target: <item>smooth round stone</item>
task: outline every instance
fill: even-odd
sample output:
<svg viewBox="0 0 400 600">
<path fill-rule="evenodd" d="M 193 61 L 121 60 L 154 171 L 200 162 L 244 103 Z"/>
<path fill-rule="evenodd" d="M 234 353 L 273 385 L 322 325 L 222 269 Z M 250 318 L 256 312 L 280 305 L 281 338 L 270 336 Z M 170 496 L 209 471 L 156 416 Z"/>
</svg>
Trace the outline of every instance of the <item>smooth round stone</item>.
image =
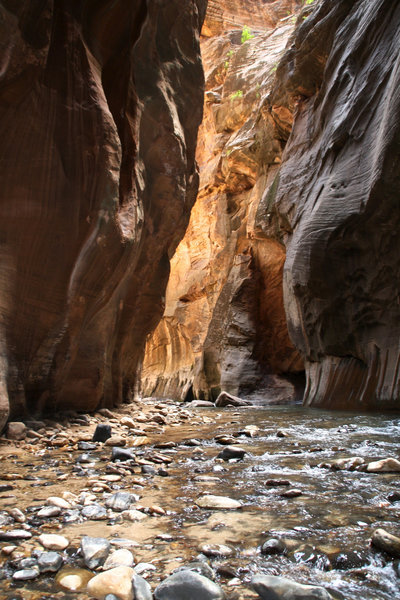
<svg viewBox="0 0 400 600">
<path fill-rule="evenodd" d="M 81 515 L 85 518 L 93 520 L 103 520 L 107 519 L 107 510 L 101 505 L 96 503 L 84 507 L 81 512 Z"/>
<path fill-rule="evenodd" d="M 53 517 L 58 516 L 61 514 L 61 508 L 60 508 L 56 506 L 47 506 L 42 508 L 42 509 L 38 511 L 37 516 L 40 518 L 49 518 Z"/>
<path fill-rule="evenodd" d="M 153 600 L 151 588 L 147 581 L 142 577 L 135 572 L 132 578 L 132 584 L 133 594 L 134 600 Z"/>
<path fill-rule="evenodd" d="M 203 561 L 193 561 L 182 566 L 178 568 L 173 572 L 178 573 L 187 570 L 193 571 L 209 579 L 214 580 L 215 578 L 215 573 L 211 567 L 207 563 Z"/>
<path fill-rule="evenodd" d="M 0 532 L 0 540 L 3 541 L 13 541 L 31 539 L 32 535 L 29 531 L 22 529 L 11 530 L 13 531 L 4 532 Z"/>
<path fill-rule="evenodd" d="M 118 567 L 122 566 L 131 567 L 134 565 L 134 559 L 133 555 L 129 550 L 124 548 L 120 548 L 111 553 L 107 558 L 103 566 L 103 570 L 107 570 Z"/>
<path fill-rule="evenodd" d="M 46 505 L 58 507 L 62 509 L 70 509 L 71 505 L 66 499 L 58 497 L 51 497 L 47 498 Z"/>
<path fill-rule="evenodd" d="M 124 511 L 122 514 L 123 517 L 128 520 L 132 522 L 136 522 L 148 518 L 148 515 L 140 511 L 133 509 L 129 509 L 131 510 Z"/>
<path fill-rule="evenodd" d="M 130 506 L 134 501 L 138 500 L 138 497 L 134 495 L 127 492 L 117 492 L 107 499 L 106 504 L 107 507 L 115 511 L 121 512 L 125 510 L 128 510 Z"/>
<path fill-rule="evenodd" d="M 175 573 L 162 582 L 153 593 L 156 600 L 186 600 L 190 599 L 203 600 L 223 600 L 225 597 L 224 593 L 220 586 L 209 579 L 191 570 L 185 570 Z"/>
<path fill-rule="evenodd" d="M 261 548 L 261 552 L 266 555 L 281 555 L 286 554 L 287 550 L 286 545 L 283 540 L 276 538 L 271 538 L 264 543 Z"/>
<path fill-rule="evenodd" d="M 326 589 L 318 586 L 306 585 L 300 584 L 292 580 L 282 577 L 258 575 L 251 580 L 251 586 L 256 592 L 262 600 L 334 600 Z"/>
<path fill-rule="evenodd" d="M 16 508 L 12 508 L 9 512 L 9 513 L 13 518 L 16 521 L 20 523 L 24 523 L 26 520 L 26 518 L 24 514 L 20 509 Z"/>
<path fill-rule="evenodd" d="M 60 569 L 63 564 L 63 557 L 59 554 L 55 552 L 44 552 L 39 555 L 38 562 L 39 569 L 41 573 L 46 572 L 56 572 Z"/>
<path fill-rule="evenodd" d="M 89 595 L 97 600 L 104 600 L 108 594 L 115 594 L 119 600 L 133 600 L 133 592 L 132 579 L 134 572 L 131 567 L 121 566 L 101 573 L 93 577 L 89 582 L 87 588 L 87 593 Z"/>
<path fill-rule="evenodd" d="M 203 544 L 199 547 L 199 551 L 209 557 L 227 557 L 231 556 L 234 552 L 232 548 L 228 546 L 221 544 Z"/>
<path fill-rule="evenodd" d="M 371 540 L 372 545 L 381 550 L 395 557 L 400 557 L 400 537 L 395 536 L 380 527 L 379 529 L 374 530 Z"/>
<path fill-rule="evenodd" d="M 126 445 L 126 440 L 123 436 L 117 435 L 110 437 L 105 443 L 106 446 L 112 446 L 121 447 Z"/>
<path fill-rule="evenodd" d="M 87 567 L 93 570 L 102 565 L 105 561 L 110 551 L 111 547 L 110 543 L 107 539 L 87 536 L 84 536 L 81 541 L 81 550 L 84 561 Z"/>
<path fill-rule="evenodd" d="M 400 463 L 397 459 L 391 458 L 387 458 L 382 460 L 372 462 L 368 464 L 367 468 L 367 472 L 372 473 L 383 473 L 400 472 Z"/>
<path fill-rule="evenodd" d="M 51 550 L 60 551 L 66 549 L 69 545 L 69 540 L 63 536 L 58 535 L 54 534 L 42 534 L 38 539 L 41 545 L 47 549 Z"/>
<path fill-rule="evenodd" d="M 242 507 L 241 503 L 235 500 L 228 497 L 213 495 L 204 495 L 199 497 L 196 501 L 197 505 L 202 508 L 213 509 L 238 509 Z"/>
<path fill-rule="evenodd" d="M 25 581 L 34 579 L 38 577 L 40 573 L 38 568 L 30 568 L 28 569 L 24 569 L 16 571 L 13 575 L 12 578 L 17 581 Z"/>
<path fill-rule="evenodd" d="M 134 460 L 135 456 L 134 451 L 128 448 L 120 448 L 116 446 L 112 448 L 112 452 L 111 459 L 113 461 L 121 461 Z"/>
<path fill-rule="evenodd" d="M 87 584 L 94 576 L 90 571 L 83 569 L 67 567 L 58 572 L 56 577 L 56 581 L 61 587 L 65 589 L 73 592 L 77 592 L 86 590 Z"/>
<path fill-rule="evenodd" d="M 304 493 L 299 489 L 295 488 L 291 488 L 281 493 L 280 494 L 281 497 L 288 498 L 295 498 L 300 496 Z"/>
<path fill-rule="evenodd" d="M 13 440 L 23 440 L 26 436 L 27 429 L 26 425 L 22 422 L 9 422 L 7 425 L 7 429 L 6 434 L 7 438 Z"/>
<path fill-rule="evenodd" d="M 240 447 L 238 446 L 227 446 L 216 456 L 226 461 L 228 460 L 235 459 L 243 459 L 246 453 L 247 452 Z"/>
</svg>

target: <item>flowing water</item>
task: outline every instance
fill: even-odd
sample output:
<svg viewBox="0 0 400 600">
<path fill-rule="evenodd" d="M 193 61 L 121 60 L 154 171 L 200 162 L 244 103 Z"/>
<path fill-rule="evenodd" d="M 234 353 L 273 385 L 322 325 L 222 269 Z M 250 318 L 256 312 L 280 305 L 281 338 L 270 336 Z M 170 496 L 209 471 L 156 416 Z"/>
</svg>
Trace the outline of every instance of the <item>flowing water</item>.
<svg viewBox="0 0 400 600">
<path fill-rule="evenodd" d="M 387 457 L 399 458 L 400 420 L 396 415 L 355 414 L 310 410 L 297 407 L 252 407 L 241 409 L 195 409 L 190 420 L 149 437 L 149 446 L 137 448 L 136 457 L 144 459 L 152 452 L 161 452 L 168 460 L 168 477 L 147 476 L 141 487 L 127 479 L 111 484 L 112 491 L 123 489 L 140 495 L 139 506 L 162 506 L 166 514 L 152 516 L 139 523 L 127 523 L 120 515 L 108 521 L 59 520 L 47 523 L 48 531 L 64 534 L 73 542 L 69 554 L 73 563 L 81 535 L 101 536 L 116 540 L 120 538 L 136 541 L 134 551 L 136 562 L 151 562 L 156 569 L 147 576 L 152 588 L 177 566 L 196 558 L 201 544 L 226 544 L 234 550 L 230 557 L 211 559 L 228 598 L 255 598 L 247 585 L 256 572 L 285 576 L 300 582 L 322 585 L 337 599 L 389 600 L 400 598 L 400 569 L 398 561 L 370 547 L 370 537 L 375 528 L 381 527 L 396 535 L 400 534 L 400 501 L 388 502 L 389 493 L 400 492 L 400 474 L 372 474 L 364 472 L 331 470 L 329 464 L 338 458 L 361 457 L 368 462 Z M 94 462 L 76 467 L 77 451 L 52 450 L 43 456 L 16 454 L 2 461 L 3 472 L 31 473 L 40 474 L 39 487 L 25 479 L 10 492 L 0 493 L 0 511 L 15 505 L 25 509 L 67 489 L 79 493 L 90 479 L 104 472 L 107 464 L 104 447 L 90 453 Z M 1 600 L 40 598 L 88 598 L 85 594 L 69 594 L 60 590 L 51 577 L 43 578 L 34 582 L 12 583 L 6 578 L 0 582 Z M 205 493 L 239 499 L 243 505 L 240 510 L 206 510 L 196 506 L 196 498 Z M 224 461 L 216 456 L 225 447 L 217 440 L 220 434 L 230 437 L 247 452 L 243 460 Z M 268 556 L 261 553 L 261 544 L 270 537 L 283 539 L 287 548 L 286 555 Z M 155 450 L 153 444 L 162 440 L 175 442 L 174 447 Z M 302 494 L 288 499 L 281 493 L 296 488 Z M 196 438 L 201 445 L 186 445 L 189 438 Z M 68 485 L 58 479 L 64 473 L 68 473 Z M 290 486 L 278 485 L 279 480 L 289 480 Z"/>
</svg>

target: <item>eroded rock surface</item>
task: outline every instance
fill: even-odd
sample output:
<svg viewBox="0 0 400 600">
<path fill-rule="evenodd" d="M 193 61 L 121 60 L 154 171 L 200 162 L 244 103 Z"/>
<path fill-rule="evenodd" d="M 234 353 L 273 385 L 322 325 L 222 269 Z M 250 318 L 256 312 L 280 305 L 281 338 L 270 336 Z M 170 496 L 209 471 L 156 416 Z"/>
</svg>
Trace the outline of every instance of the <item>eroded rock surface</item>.
<svg viewBox="0 0 400 600">
<path fill-rule="evenodd" d="M 0 4 L 1 75 L 0 104 L 2 113 L 0 159 L 2 178 L 1 193 L 0 330 L 0 428 L 10 413 L 68 408 L 88 410 L 121 402 L 131 395 L 145 339 L 162 314 L 164 290 L 169 273 L 169 260 L 184 232 L 197 191 L 198 179 L 194 160 L 197 129 L 202 116 L 203 80 L 198 35 L 204 16 L 205 0 L 123 2 L 18 1 L 4 0 Z"/>
<path fill-rule="evenodd" d="M 352 2 L 323 0 L 301 26 L 277 71 L 279 82 L 272 97 L 272 103 L 293 105 L 297 101 L 297 113 L 292 134 L 287 145 L 279 177 L 270 193 L 271 218 L 269 227 L 279 231 L 288 251 L 284 274 L 285 303 L 291 337 L 305 358 L 308 380 L 305 399 L 307 405 L 341 408 L 398 408 L 400 389 L 399 349 L 400 323 L 399 280 L 400 276 L 399 212 L 400 166 L 400 98 L 398 93 L 400 78 L 398 42 L 400 33 L 400 6 L 390 0 Z"/>
<path fill-rule="evenodd" d="M 222 3 L 219 10 L 225 29 L 232 20 L 231 29 L 222 35 L 215 23 L 215 3 L 210 2 L 204 29 L 208 37 L 202 40 L 202 54 L 206 77 L 205 109 L 197 149 L 200 172 L 200 192 L 192 213 L 188 229 L 171 262 L 171 275 L 167 290 L 165 315 L 147 345 L 142 381 L 144 395 L 216 399 L 221 389 L 237 396 L 256 392 L 267 401 L 293 400 L 295 393 L 294 385 L 278 375 L 302 371 L 303 363 L 288 337 L 282 294 L 282 277 L 285 249 L 278 236 L 264 231 L 265 214 L 262 202 L 264 191 L 274 179 L 281 161 L 281 154 L 292 124 L 291 106 L 276 106 L 271 109 L 267 100 L 279 61 L 297 18 L 290 14 L 296 2 L 253 3 L 259 8 L 249 7 L 245 18 L 243 2 L 229 3 L 229 9 Z M 263 30 L 253 30 L 253 37 L 242 43 L 241 27 L 250 22 L 253 13 L 256 25 L 263 24 Z M 276 29 L 270 29 L 271 23 L 264 13 L 273 10 L 284 18 Z"/>
</svg>

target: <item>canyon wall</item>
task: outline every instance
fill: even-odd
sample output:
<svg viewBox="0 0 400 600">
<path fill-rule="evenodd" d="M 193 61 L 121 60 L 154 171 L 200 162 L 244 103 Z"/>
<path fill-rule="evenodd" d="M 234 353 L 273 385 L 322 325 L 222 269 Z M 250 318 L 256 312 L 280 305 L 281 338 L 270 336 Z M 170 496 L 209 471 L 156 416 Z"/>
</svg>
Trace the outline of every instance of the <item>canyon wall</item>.
<svg viewBox="0 0 400 600">
<path fill-rule="evenodd" d="M 168 396 L 181 399 L 194 397 L 212 399 L 222 390 L 267 402 L 292 401 L 296 394 L 295 375 L 304 369 L 302 360 L 288 337 L 282 294 L 282 275 L 286 249 L 278 236 L 265 231 L 264 191 L 272 183 L 279 168 L 282 152 L 292 124 L 292 111 L 284 106 L 270 107 L 268 98 L 280 58 L 295 27 L 296 17 L 290 14 L 295 2 L 254 3 L 257 24 L 263 23 L 264 31 L 255 31 L 247 41 L 242 41 L 242 27 L 252 21 L 252 13 L 243 11 L 245 2 L 237 2 L 219 6 L 225 28 L 233 19 L 242 26 L 223 32 L 216 25 L 214 3 L 209 3 L 201 44 L 206 80 L 204 118 L 199 134 L 197 155 L 200 171 L 200 188 L 187 231 L 171 262 L 171 274 L 166 295 L 166 308 L 163 318 L 147 344 L 142 376 L 142 392 L 144 396 Z M 266 17 L 262 22 L 262 11 L 273 10 L 283 18 L 276 29 Z"/>
<path fill-rule="evenodd" d="M 186 228 L 199 183 L 195 160 L 197 130 L 201 121 L 204 84 L 199 47 L 199 34 L 205 14 L 205 0 L 136 1 L 48 0 L 0 0 L 0 41 L 1 53 L 0 88 L 1 126 L 0 143 L 1 186 L 0 337 L 0 428 L 10 415 L 67 408 L 85 410 L 116 404 L 131 397 L 146 335 L 154 328 L 164 310 L 163 297 L 169 273 L 169 261 Z"/>
<path fill-rule="evenodd" d="M 307 375 L 305 404 L 332 408 L 377 409 L 399 408 L 400 394 L 400 243 L 399 239 L 400 217 L 399 199 L 400 191 L 400 4 L 391 0 L 367 1 L 323 0 L 299 28 L 277 71 L 277 82 L 272 96 L 274 104 L 297 103 L 297 112 L 292 133 L 285 150 L 282 167 L 270 197 L 271 226 L 278 230 L 287 248 L 287 257 L 284 272 L 285 303 L 291 337 L 305 358 Z"/>
</svg>

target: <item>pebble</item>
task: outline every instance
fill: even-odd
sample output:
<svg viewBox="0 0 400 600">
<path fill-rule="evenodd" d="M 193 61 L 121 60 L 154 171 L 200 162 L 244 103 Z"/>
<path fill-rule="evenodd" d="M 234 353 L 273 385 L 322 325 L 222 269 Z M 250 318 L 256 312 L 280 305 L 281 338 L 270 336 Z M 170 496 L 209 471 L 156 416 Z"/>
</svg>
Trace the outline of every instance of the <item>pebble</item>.
<svg viewBox="0 0 400 600">
<path fill-rule="evenodd" d="M 382 550 L 395 557 L 400 557 L 400 537 L 395 536 L 380 527 L 373 532 L 371 540 L 371 544 L 380 550 Z"/>
<path fill-rule="evenodd" d="M 26 521 L 26 517 L 25 516 L 21 510 L 17 508 L 13 508 L 9 510 L 9 514 L 11 515 L 14 520 L 20 523 L 24 523 Z"/>
<path fill-rule="evenodd" d="M 16 571 L 12 576 L 14 580 L 19 581 L 25 581 L 34 579 L 38 577 L 40 573 L 39 572 L 39 568 L 31 568 L 27 569 L 24 569 Z"/>
<path fill-rule="evenodd" d="M 261 550 L 262 554 L 269 555 L 283 555 L 287 553 L 287 547 L 284 541 L 278 538 L 272 538 L 263 543 Z"/>
<path fill-rule="evenodd" d="M 7 426 L 6 435 L 8 439 L 12 440 L 16 440 L 16 441 L 25 439 L 26 435 L 27 429 L 26 425 L 22 422 L 9 422 Z"/>
<path fill-rule="evenodd" d="M 31 539 L 32 535 L 29 531 L 22 529 L 17 529 L 10 531 L 6 532 L 4 531 L 0 531 L 0 540 L 3 541 L 13 541 Z"/>
<path fill-rule="evenodd" d="M 106 520 L 108 517 L 106 509 L 102 505 L 95 503 L 86 506 L 82 509 L 81 514 L 84 518 L 92 520 Z"/>
<path fill-rule="evenodd" d="M 44 552 L 39 555 L 38 561 L 38 566 L 41 573 L 46 572 L 57 572 L 62 567 L 63 563 L 63 557 L 59 554 L 55 552 Z"/>
<path fill-rule="evenodd" d="M 397 459 L 391 458 L 387 458 L 382 460 L 372 462 L 367 465 L 367 472 L 372 473 L 385 473 L 400 472 L 400 463 Z"/>
<path fill-rule="evenodd" d="M 259 575 L 256 575 L 251 581 L 251 586 L 256 592 L 262 600 L 334 600 L 325 588 L 317 586 L 306 585 L 300 584 L 292 580 L 283 577 Z"/>
<path fill-rule="evenodd" d="M 133 595 L 132 578 L 134 574 L 132 567 L 121 566 L 103 572 L 93 577 L 89 582 L 87 586 L 87 592 L 89 595 L 97 600 L 104 600 L 108 594 L 115 594 L 119 600 L 133 600 Z"/>
<path fill-rule="evenodd" d="M 134 600 L 153 600 L 152 592 L 150 586 L 146 580 L 138 574 L 134 573 L 132 580 L 132 585 Z"/>
<path fill-rule="evenodd" d="M 120 460 L 119 461 L 135 460 L 135 456 L 134 452 L 130 449 L 122 449 L 118 447 L 113 447 L 112 450 L 111 460 L 114 461 Z"/>
<path fill-rule="evenodd" d="M 286 479 L 269 479 L 264 482 L 264 484 L 267 486 L 273 486 L 271 487 L 278 486 L 288 486 L 290 485 L 290 481 Z"/>
<path fill-rule="evenodd" d="M 242 507 L 242 505 L 240 502 L 225 496 L 209 495 L 203 495 L 196 500 L 196 504 L 201 508 L 216 509 L 238 509 Z"/>
<path fill-rule="evenodd" d="M 110 446 L 121 447 L 126 445 L 126 440 L 123 436 L 119 435 L 115 435 L 111 437 L 105 442 L 105 446 Z"/>
<path fill-rule="evenodd" d="M 281 493 L 280 494 L 281 497 L 288 498 L 293 498 L 301 496 L 304 493 L 299 489 L 295 488 L 291 488 L 291 489 L 285 491 Z"/>
<path fill-rule="evenodd" d="M 136 423 L 133 418 L 129 417 L 124 417 L 120 420 L 120 424 L 123 426 L 127 426 L 129 428 L 135 429 L 136 427 Z"/>
<path fill-rule="evenodd" d="M 71 505 L 66 499 L 54 496 L 50 497 L 47 497 L 46 504 L 50 506 L 54 506 L 58 507 L 62 509 L 70 509 Z"/>
<path fill-rule="evenodd" d="M 110 542 L 104 538 L 84 536 L 81 541 L 81 550 L 84 561 L 86 565 L 89 569 L 93 570 L 100 566 L 102 566 L 109 554 L 111 547 Z"/>
<path fill-rule="evenodd" d="M 217 557 L 227 557 L 232 556 L 234 552 L 232 548 L 226 545 L 222 544 L 201 544 L 198 550 L 208 557 L 216 558 Z"/>
<path fill-rule="evenodd" d="M 186 600 L 190 599 L 203 600 L 225 600 L 225 595 L 221 587 L 209 579 L 193 571 L 187 569 L 175 573 L 163 581 L 154 591 L 154 598 L 157 600 Z"/>
<path fill-rule="evenodd" d="M 117 492 L 107 499 L 106 506 L 111 509 L 120 512 L 126 510 L 128 510 L 131 504 L 140 499 L 136 495 L 125 492 Z"/>
<path fill-rule="evenodd" d="M 132 522 L 139 521 L 148 518 L 148 515 L 140 511 L 133 509 L 129 509 L 131 510 L 124 511 L 122 514 L 123 517 Z"/>
<path fill-rule="evenodd" d="M 56 577 L 56 582 L 63 588 L 73 592 L 78 592 L 86 590 L 87 584 L 94 576 L 90 571 L 83 569 L 66 567 L 59 572 Z"/>
<path fill-rule="evenodd" d="M 246 453 L 247 452 L 240 447 L 238 446 L 227 446 L 216 456 L 226 461 L 228 460 L 235 459 L 239 459 L 239 460 L 243 459 Z"/>
<path fill-rule="evenodd" d="M 50 550 L 61 551 L 65 549 L 69 546 L 69 540 L 65 537 L 60 535 L 54 534 L 43 534 L 39 536 L 38 540 L 43 547 Z"/>
<path fill-rule="evenodd" d="M 113 551 L 107 558 L 103 566 L 103 570 L 108 570 L 117 567 L 121 566 L 132 567 L 134 564 L 134 556 L 129 550 L 124 548 L 120 548 L 120 549 Z"/>
</svg>

